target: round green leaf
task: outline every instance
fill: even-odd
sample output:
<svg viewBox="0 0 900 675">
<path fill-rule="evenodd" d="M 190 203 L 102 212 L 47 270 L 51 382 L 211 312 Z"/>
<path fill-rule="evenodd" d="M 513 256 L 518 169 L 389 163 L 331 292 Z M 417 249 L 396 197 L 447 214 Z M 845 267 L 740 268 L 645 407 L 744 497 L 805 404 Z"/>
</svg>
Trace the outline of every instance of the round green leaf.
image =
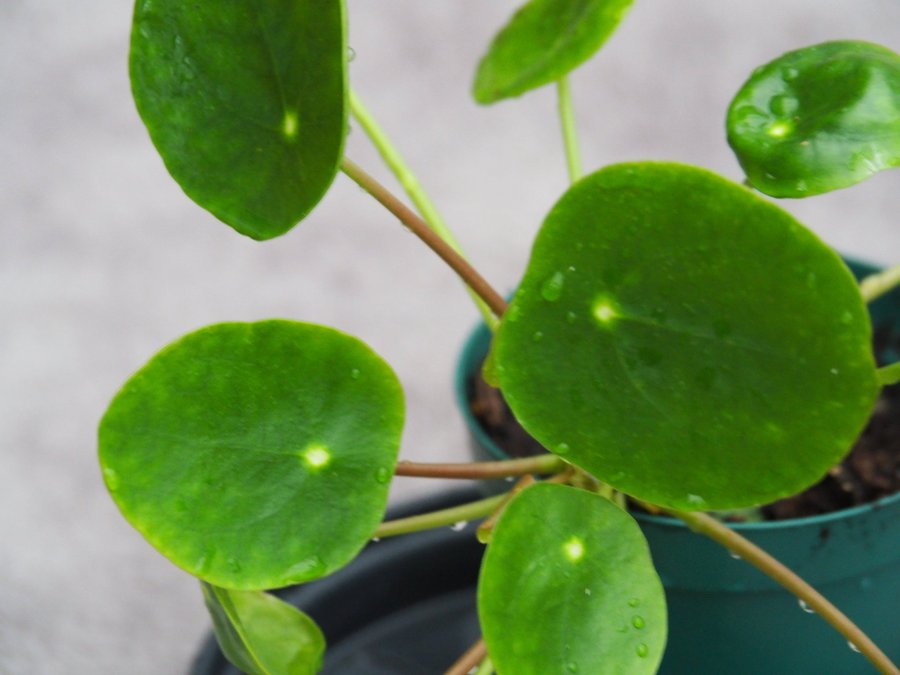
<svg viewBox="0 0 900 675">
<path fill-rule="evenodd" d="M 213 622 L 216 637 L 223 652 L 230 661 L 248 675 L 313 675 L 320 671 L 325 649 L 325 637 L 311 618 L 294 607 L 267 593 L 256 591 L 234 591 L 202 583 L 204 598 Z"/>
<path fill-rule="evenodd" d="M 526 274 L 496 336 L 495 359 L 502 391 L 522 425 L 544 446 L 624 492 L 663 506 L 694 510 L 743 507 L 771 501 L 811 485 L 847 452 L 872 410 L 878 389 L 867 312 L 851 273 L 833 251 L 781 209 L 741 187 L 702 169 L 667 163 L 636 163 L 611 166 L 576 183 L 551 211 L 536 240 Z"/>
<path fill-rule="evenodd" d="M 371 536 L 382 518 L 398 451 L 403 420 L 402 390 L 391 368 L 359 340 L 327 327 L 281 320 L 252 323 L 225 323 L 201 329 L 167 346 L 127 382 L 113 400 L 99 427 L 99 453 L 107 486 L 126 519 L 177 566 L 217 586 L 247 590 L 275 588 L 324 576 L 350 561 Z"/>
<path fill-rule="evenodd" d="M 225 3 L 214 0 L 136 0 L 131 43 L 130 70 L 134 102 L 168 170 L 190 198 L 242 234 L 261 240 L 281 235 L 298 223 L 319 201 L 335 177 L 342 155 L 347 123 L 346 88 L 346 37 L 343 0 L 300 2 L 293 0 L 237 0 Z"/>
<path fill-rule="evenodd" d="M 886 48 L 865 42 L 841 41 L 820 44 L 790 52 L 755 71 L 730 104 L 727 120 L 728 139 L 751 184 L 762 192 L 777 197 L 806 197 L 853 185 L 879 171 L 900 165 L 900 56 Z"/>
<path fill-rule="evenodd" d="M 629 515 L 604 498 L 578 489 L 541 483 L 525 490 L 508 505 L 497 523 L 482 564 L 478 592 L 479 617 L 489 653 L 499 675 L 546 675 L 550 673 L 639 674 L 655 673 L 665 648 L 667 622 L 664 592 L 640 528 Z"/>
<path fill-rule="evenodd" d="M 516 13 L 508 24 L 497 34 L 478 67 L 472 94 L 476 101 L 485 104 L 516 96 L 559 79 L 590 58 L 610 37 L 632 4 L 633 0 L 530 0 Z"/>
</svg>

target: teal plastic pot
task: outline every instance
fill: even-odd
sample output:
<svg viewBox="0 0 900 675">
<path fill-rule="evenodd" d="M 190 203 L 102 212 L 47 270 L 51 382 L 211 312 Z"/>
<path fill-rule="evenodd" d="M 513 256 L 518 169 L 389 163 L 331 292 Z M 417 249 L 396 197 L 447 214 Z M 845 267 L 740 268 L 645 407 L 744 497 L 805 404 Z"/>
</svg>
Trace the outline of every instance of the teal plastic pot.
<svg viewBox="0 0 900 675">
<path fill-rule="evenodd" d="M 847 675 L 875 672 L 872 666 L 823 620 L 801 607 L 796 598 L 770 579 L 714 542 L 692 532 L 678 520 L 636 514 L 649 544 L 656 567 L 665 586 L 669 613 L 669 640 L 660 671 L 665 675 Z M 813 585 L 863 629 L 896 662 L 900 662 L 900 493 L 869 504 L 822 516 L 782 521 L 733 525 L 734 529 L 779 559 Z M 456 398 L 469 429 L 472 452 L 477 459 L 504 459 L 508 456 L 490 439 L 474 418 L 468 405 L 471 377 L 486 355 L 491 334 L 481 325 L 466 342 L 456 373 Z M 869 306 L 875 328 L 900 336 L 900 292 L 895 291 Z M 877 270 L 872 266 L 850 261 L 849 265 L 859 277 Z M 482 490 L 493 493 L 505 488 L 502 480 L 483 483 Z M 893 362 L 900 355 L 888 355 Z"/>
</svg>

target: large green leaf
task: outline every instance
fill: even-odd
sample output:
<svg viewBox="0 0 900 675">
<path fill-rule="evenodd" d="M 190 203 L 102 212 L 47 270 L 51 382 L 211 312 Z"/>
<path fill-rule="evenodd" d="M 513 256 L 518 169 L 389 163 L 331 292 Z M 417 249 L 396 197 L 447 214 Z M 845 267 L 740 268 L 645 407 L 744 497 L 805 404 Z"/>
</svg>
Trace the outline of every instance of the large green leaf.
<svg viewBox="0 0 900 675">
<path fill-rule="evenodd" d="M 267 593 L 256 591 L 234 591 L 202 583 L 204 598 L 212 619 L 217 640 L 224 654 L 233 664 L 249 675 L 312 675 L 320 671 L 325 648 L 325 639 L 320 629 L 311 618 L 294 607 Z"/>
<path fill-rule="evenodd" d="M 820 44 L 790 52 L 755 71 L 730 104 L 727 121 L 728 139 L 752 185 L 761 191 L 776 197 L 805 197 L 853 185 L 879 171 L 900 165 L 900 56 L 886 48 L 865 42 L 841 41 Z"/>
<path fill-rule="evenodd" d="M 513 17 L 494 39 L 488 51 L 479 64 L 473 89 L 475 101 L 485 104 L 516 96 L 559 79 L 591 57 L 610 38 L 634 0 L 530 0 Z"/>
<path fill-rule="evenodd" d="M 249 323 L 225 323 L 201 329 L 167 346 L 127 382 L 111 403 L 99 429 L 100 460 L 107 486 L 125 517 L 164 555 L 191 574 L 218 586 L 247 590 L 275 588 L 324 576 L 351 560 L 371 536 L 384 514 L 389 481 L 395 466 L 403 419 L 402 390 L 390 367 L 360 341 L 327 327 L 280 320 Z"/>
<path fill-rule="evenodd" d="M 550 673 L 620 674 L 637 675 L 656 672 L 666 642 L 667 624 L 664 590 L 650 559 L 648 545 L 634 519 L 603 497 L 577 489 L 541 483 L 525 490 L 508 505 L 497 524 L 482 564 L 478 593 L 479 616 L 487 647 L 499 675 L 546 675 Z"/>
<path fill-rule="evenodd" d="M 236 230 L 255 239 L 269 239 L 290 230 L 316 205 L 332 182 L 341 160 L 347 123 L 346 88 L 346 37 L 343 0 L 300 2 L 293 0 L 218 0 L 136 0 L 131 44 L 130 71 L 134 98 L 140 114 L 170 173 L 192 199 Z"/>
<path fill-rule="evenodd" d="M 869 416 L 878 391 L 867 312 L 853 277 L 837 255 L 787 213 L 744 188 L 699 168 L 663 163 L 636 163 L 611 166 L 577 182 L 552 210 L 538 235 L 527 271 L 496 336 L 495 357 L 502 391 L 522 425 L 545 446 L 624 492 L 661 505 L 692 510 L 749 506 L 794 493 L 814 482 L 847 451 Z"/>
</svg>

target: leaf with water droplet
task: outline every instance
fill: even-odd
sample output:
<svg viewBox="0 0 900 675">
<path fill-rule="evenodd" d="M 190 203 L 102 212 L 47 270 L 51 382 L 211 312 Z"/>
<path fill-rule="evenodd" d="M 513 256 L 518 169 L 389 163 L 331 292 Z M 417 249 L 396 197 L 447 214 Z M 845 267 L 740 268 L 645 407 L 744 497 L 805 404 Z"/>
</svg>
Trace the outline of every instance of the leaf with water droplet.
<svg viewBox="0 0 900 675">
<path fill-rule="evenodd" d="M 561 272 L 557 271 L 545 281 L 541 288 L 541 294 L 544 299 L 550 302 L 555 302 L 561 297 L 565 280 L 565 275 Z"/>
<path fill-rule="evenodd" d="M 806 197 L 853 185 L 880 171 L 900 165 L 900 56 L 885 47 L 860 41 L 835 41 L 815 45 L 787 53 L 754 72 L 732 101 L 727 118 L 728 139 L 753 187 L 775 197 Z"/>
<path fill-rule="evenodd" d="M 571 487 L 540 483 L 525 489 L 509 503 L 497 521 L 482 564 L 478 590 L 478 611 L 484 638 L 497 672 L 530 675 L 565 672 L 573 662 L 581 673 L 625 673 L 639 675 L 655 673 L 663 653 L 667 631 L 664 591 L 651 561 L 647 542 L 633 518 L 604 497 Z M 632 628 L 635 614 L 628 601 L 641 605 L 642 629 Z M 634 654 L 640 643 L 646 645 L 646 660 L 636 664 Z"/>
<path fill-rule="evenodd" d="M 131 87 L 139 113 L 169 172 L 191 199 L 242 234 L 261 240 L 281 235 L 298 223 L 320 200 L 335 177 L 342 156 L 347 124 L 346 88 L 347 54 L 343 0 L 307 3 L 284 0 L 218 2 L 214 0 L 139 0 L 135 7 L 130 56 Z"/>
<path fill-rule="evenodd" d="M 233 591 L 201 582 L 204 598 L 213 623 L 216 639 L 229 661 L 249 675 L 312 675 L 319 672 L 325 651 L 325 640 L 321 631 L 312 619 L 299 610 L 270 594 L 256 591 Z"/>
<path fill-rule="evenodd" d="M 531 0 L 520 8 L 505 27 L 497 34 L 478 67 L 473 88 L 473 96 L 477 102 L 485 104 L 520 95 L 528 91 L 558 80 L 590 58 L 608 40 L 630 8 L 633 0 Z"/>
<path fill-rule="evenodd" d="M 118 488 L 111 494 L 125 517 L 162 553 L 188 572 L 219 586 L 246 590 L 275 588 L 324 576 L 349 562 L 368 541 L 383 517 L 398 451 L 403 420 L 403 404 L 401 387 L 391 368 L 363 343 L 332 328 L 277 320 L 254 323 L 219 324 L 196 331 L 166 347 L 133 376 L 112 401 L 99 428 L 100 463 L 109 484 L 109 475 L 118 476 Z M 367 375 L 358 382 L 346 376 L 356 367 Z"/>
<path fill-rule="evenodd" d="M 645 162 L 610 166 L 575 183 L 552 209 L 537 236 L 528 267 L 510 307 L 517 321 L 502 320 L 493 347 L 501 389 L 521 425 L 547 449 L 564 440 L 571 448 L 565 458 L 615 488 L 649 502 L 686 510 L 726 509 L 752 506 L 793 494 L 815 482 L 846 453 L 868 419 L 878 393 L 868 314 L 854 278 L 835 252 L 778 206 L 706 170 L 677 164 Z M 539 293 L 548 278 L 570 264 L 580 271 L 566 277 L 564 293 L 557 302 L 546 302 Z M 808 288 L 809 274 L 815 274 L 815 289 Z M 567 320 L 571 312 L 581 317 L 573 324 Z M 741 411 L 729 421 L 723 415 L 731 411 Z M 835 410 L 832 401 L 844 401 L 846 406 Z M 580 252 L 573 242 L 586 243 Z"/>
</svg>

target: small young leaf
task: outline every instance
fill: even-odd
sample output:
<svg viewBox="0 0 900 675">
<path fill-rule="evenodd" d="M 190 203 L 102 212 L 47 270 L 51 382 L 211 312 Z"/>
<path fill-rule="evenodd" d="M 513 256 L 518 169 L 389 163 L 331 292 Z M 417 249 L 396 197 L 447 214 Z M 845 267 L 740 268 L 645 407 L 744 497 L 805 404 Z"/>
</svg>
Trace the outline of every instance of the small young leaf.
<svg viewBox="0 0 900 675">
<path fill-rule="evenodd" d="M 521 423 L 542 445 L 624 492 L 653 503 L 688 510 L 739 508 L 767 502 L 796 492 L 815 482 L 846 453 L 868 418 L 878 392 L 868 315 L 853 276 L 836 254 L 783 210 L 737 185 L 702 169 L 668 163 L 636 163 L 608 167 L 576 183 L 551 210 L 536 240 L 526 273 L 496 336 L 494 351 L 502 392 Z"/>
<path fill-rule="evenodd" d="M 632 4 L 633 0 L 530 0 L 516 13 L 508 24 L 498 33 L 478 67 L 472 94 L 476 101 L 485 104 L 516 96 L 559 79 L 591 57 L 610 37 Z"/>
<path fill-rule="evenodd" d="M 551 673 L 629 674 L 638 675 L 656 673 L 665 645 L 668 624 L 663 588 L 651 560 L 648 545 L 634 519 L 603 497 L 577 489 L 541 483 L 523 491 L 508 505 L 496 525 L 481 568 L 478 592 L 478 612 L 489 653 L 499 675 L 544 675 Z"/>
<path fill-rule="evenodd" d="M 270 594 L 257 591 L 235 591 L 201 583 L 205 601 L 213 622 L 216 638 L 223 652 L 231 663 L 248 675 L 313 675 L 320 671 L 325 648 L 325 639 L 320 629 L 310 617 Z"/>
<path fill-rule="evenodd" d="M 242 234 L 264 241 L 292 229 L 319 201 L 335 177 L 343 151 L 347 121 L 346 90 L 346 36 L 343 0 L 322 0 L 314 3 L 291 0 L 237 0 L 225 3 L 214 0 L 136 0 L 131 42 L 130 73 L 136 106 L 168 170 L 189 197 Z"/>
<path fill-rule="evenodd" d="M 886 48 L 865 42 L 839 41 L 824 43 L 790 52 L 755 71 L 730 104 L 727 120 L 728 140 L 753 186 L 770 196 L 800 198 L 854 185 L 879 171 L 900 165 L 900 56 Z"/>
<path fill-rule="evenodd" d="M 245 590 L 275 588 L 324 576 L 350 561 L 370 538 L 384 514 L 390 478 L 395 467 L 403 419 L 402 391 L 393 370 L 362 342 L 330 328 L 280 319 L 249 324 L 229 323 L 211 326 L 190 334 L 166 347 L 125 384 L 105 413 L 99 432 L 100 460 L 106 484 L 126 519 L 177 566 L 214 585 Z"/>
</svg>

